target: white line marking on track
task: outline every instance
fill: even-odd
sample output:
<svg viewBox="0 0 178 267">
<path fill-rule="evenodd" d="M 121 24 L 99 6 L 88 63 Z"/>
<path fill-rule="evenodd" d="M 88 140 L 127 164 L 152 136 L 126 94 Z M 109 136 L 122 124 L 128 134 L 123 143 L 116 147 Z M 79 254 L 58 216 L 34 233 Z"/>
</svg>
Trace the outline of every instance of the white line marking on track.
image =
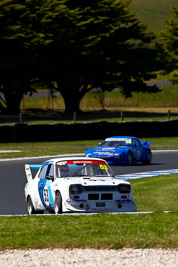
<svg viewBox="0 0 178 267">
<path fill-rule="evenodd" d="M 84 156 L 84 154 L 80 153 L 73 154 L 69 153 L 71 154 L 67 154 L 51 155 L 41 156 L 31 157 L 13 158 L 0 159 L 0 161 L 10 161 L 21 160 L 36 159 L 45 158 L 50 158 L 48 159 L 53 158 L 55 157 L 56 158 L 64 157 L 68 157 L 72 156 L 70 157 L 77 156 Z"/>
<path fill-rule="evenodd" d="M 65 215 L 70 216 L 75 216 L 86 215 L 84 216 L 88 215 L 89 216 L 98 214 L 100 213 L 64 213 L 62 214 L 38 214 L 30 215 L 26 214 L 16 215 L 0 215 L 0 217 L 13 217 L 13 216 L 15 217 L 20 216 L 18 217 L 34 216 L 67 216 Z M 146 212 L 120 212 L 106 213 L 111 215 L 124 214 L 150 214 L 154 213 L 153 211 L 150 211 Z M 162 211 L 162 213 L 171 213 L 171 211 Z"/>
<path fill-rule="evenodd" d="M 0 153 L 7 153 L 18 152 L 22 152 L 19 150 L 0 150 Z"/>
<path fill-rule="evenodd" d="M 178 173 L 178 169 L 171 169 L 173 170 L 157 171 L 152 171 L 148 172 L 136 173 L 132 174 L 120 175 L 115 176 L 116 179 L 129 180 L 131 180 L 143 178 L 147 178 L 157 176 L 164 175 L 168 175 Z"/>
</svg>

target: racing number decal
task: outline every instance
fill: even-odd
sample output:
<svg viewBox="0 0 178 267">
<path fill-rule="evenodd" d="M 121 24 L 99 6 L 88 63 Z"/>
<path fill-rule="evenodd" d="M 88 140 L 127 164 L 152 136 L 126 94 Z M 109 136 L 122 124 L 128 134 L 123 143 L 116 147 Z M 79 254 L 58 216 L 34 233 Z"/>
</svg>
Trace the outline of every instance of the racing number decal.
<svg viewBox="0 0 178 267">
<path fill-rule="evenodd" d="M 44 201 L 47 206 L 49 206 L 49 192 L 47 188 L 44 188 L 43 193 Z"/>
<path fill-rule="evenodd" d="M 45 208 L 49 208 L 54 207 L 54 200 L 52 196 L 51 187 L 50 188 L 51 184 L 51 181 L 50 180 L 46 180 L 42 179 L 44 180 L 40 180 L 38 184 L 39 195 L 42 203 Z"/>
<path fill-rule="evenodd" d="M 99 167 L 100 165 L 100 169 L 108 170 L 108 169 L 107 165 L 101 165 L 100 163 Z"/>
</svg>

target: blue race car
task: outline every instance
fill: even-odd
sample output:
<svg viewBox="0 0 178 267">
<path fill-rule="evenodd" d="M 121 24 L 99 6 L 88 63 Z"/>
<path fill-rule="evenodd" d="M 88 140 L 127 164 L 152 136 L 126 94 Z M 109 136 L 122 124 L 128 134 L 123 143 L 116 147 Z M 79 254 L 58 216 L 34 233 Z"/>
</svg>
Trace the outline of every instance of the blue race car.
<svg viewBox="0 0 178 267">
<path fill-rule="evenodd" d="M 107 138 L 104 142 L 103 142 L 96 148 L 90 148 L 86 150 L 85 155 L 87 157 L 95 157 L 101 158 L 105 160 L 110 164 L 123 164 L 132 165 L 132 164 L 137 162 L 141 162 L 145 164 L 151 164 L 152 158 L 152 154 L 151 149 L 149 146 L 151 142 L 144 141 L 140 141 L 139 139 L 135 137 L 125 136 L 115 136 Z"/>
</svg>

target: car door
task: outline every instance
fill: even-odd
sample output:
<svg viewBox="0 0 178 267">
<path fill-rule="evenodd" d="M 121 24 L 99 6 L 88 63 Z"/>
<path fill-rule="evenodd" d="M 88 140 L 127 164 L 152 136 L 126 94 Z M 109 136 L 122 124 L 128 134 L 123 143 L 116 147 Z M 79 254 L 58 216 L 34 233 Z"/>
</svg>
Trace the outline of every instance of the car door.
<svg viewBox="0 0 178 267">
<path fill-rule="evenodd" d="M 134 161 L 139 162 L 141 160 L 142 154 L 142 148 L 141 144 L 138 139 L 133 139 L 133 155 Z"/>
<path fill-rule="evenodd" d="M 52 177 L 54 177 L 54 167 L 53 163 L 45 163 L 41 169 L 41 170 L 38 177 L 39 178 L 38 187 L 39 197 L 41 201 L 44 208 L 48 210 L 52 210 L 54 207 L 54 201 L 52 195 L 51 189 L 51 185 L 53 181 Z M 49 178 L 50 176 L 51 178 L 51 179 Z"/>
</svg>

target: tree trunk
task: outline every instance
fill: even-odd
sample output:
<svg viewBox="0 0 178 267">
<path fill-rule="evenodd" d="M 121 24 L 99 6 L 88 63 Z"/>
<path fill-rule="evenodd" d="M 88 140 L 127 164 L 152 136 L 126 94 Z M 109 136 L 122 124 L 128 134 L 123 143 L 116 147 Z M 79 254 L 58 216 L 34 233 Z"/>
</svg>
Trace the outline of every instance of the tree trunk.
<svg viewBox="0 0 178 267">
<path fill-rule="evenodd" d="M 78 98 L 76 94 L 74 97 L 62 97 L 64 98 L 65 108 L 65 113 L 68 114 L 73 114 L 75 112 L 79 113 L 81 112 L 80 107 L 80 102 L 82 100 Z"/>
<path fill-rule="evenodd" d="M 80 102 L 83 96 L 83 92 L 76 91 L 75 89 L 70 90 L 68 89 L 60 91 L 62 96 L 64 100 L 65 106 L 65 113 L 68 114 L 73 114 L 74 112 L 81 113 L 82 111 L 80 109 Z"/>
<path fill-rule="evenodd" d="M 23 93 L 21 92 L 14 92 L 9 90 L 9 87 L 6 91 L 6 88 L 3 93 L 4 93 L 4 100 L 5 106 L 2 107 L 0 104 L 0 110 L 2 114 L 11 115 L 18 115 L 20 112 L 20 104 L 23 97 Z"/>
</svg>

